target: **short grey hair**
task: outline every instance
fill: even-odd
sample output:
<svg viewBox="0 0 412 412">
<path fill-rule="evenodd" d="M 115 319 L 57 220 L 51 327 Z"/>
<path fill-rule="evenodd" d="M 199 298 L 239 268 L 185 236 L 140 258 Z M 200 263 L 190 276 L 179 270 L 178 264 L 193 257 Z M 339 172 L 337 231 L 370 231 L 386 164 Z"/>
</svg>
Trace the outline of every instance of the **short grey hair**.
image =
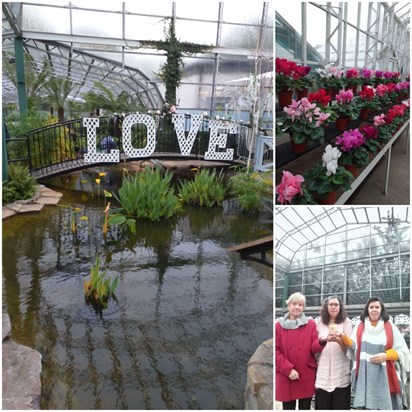
<svg viewBox="0 0 412 412">
<path fill-rule="evenodd" d="M 294 301 L 303 301 L 304 307 L 306 306 L 306 297 L 300 292 L 294 292 L 296 293 L 291 294 L 287 300 L 286 303 L 288 305 Z"/>
</svg>

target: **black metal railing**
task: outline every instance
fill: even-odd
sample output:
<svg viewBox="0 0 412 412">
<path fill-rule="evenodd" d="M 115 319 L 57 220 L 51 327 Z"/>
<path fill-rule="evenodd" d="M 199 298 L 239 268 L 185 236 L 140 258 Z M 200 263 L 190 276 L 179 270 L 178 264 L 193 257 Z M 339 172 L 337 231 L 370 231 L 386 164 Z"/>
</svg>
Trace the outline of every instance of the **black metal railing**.
<svg viewBox="0 0 412 412">
<path fill-rule="evenodd" d="M 88 151 L 87 130 L 83 125 L 83 119 L 76 119 L 36 129 L 25 135 L 7 140 L 7 150 L 9 162 L 22 162 L 27 164 L 31 172 L 47 167 L 82 159 Z M 155 154 L 173 154 L 180 155 L 180 148 L 171 118 L 161 117 L 156 119 L 156 143 Z M 96 136 L 97 150 L 101 152 L 109 151 L 114 148 L 122 149 L 121 123 L 115 129 L 109 118 L 101 117 L 99 121 L 99 126 L 96 130 Z M 229 129 L 222 128 L 221 133 L 227 133 L 227 142 L 225 150 L 230 148 L 234 149 L 234 161 L 247 158 L 249 154 L 250 140 L 250 128 L 244 125 L 239 125 L 237 133 L 229 133 Z M 205 118 L 201 124 L 191 151 L 191 155 L 197 157 L 203 157 L 209 146 L 210 133 L 209 120 Z M 136 124 L 131 127 L 132 145 L 136 148 L 144 148 L 147 143 L 147 127 L 143 124 Z M 186 136 L 189 132 L 191 117 L 186 115 L 184 128 Z M 106 144 L 109 136 L 112 144 Z"/>
</svg>

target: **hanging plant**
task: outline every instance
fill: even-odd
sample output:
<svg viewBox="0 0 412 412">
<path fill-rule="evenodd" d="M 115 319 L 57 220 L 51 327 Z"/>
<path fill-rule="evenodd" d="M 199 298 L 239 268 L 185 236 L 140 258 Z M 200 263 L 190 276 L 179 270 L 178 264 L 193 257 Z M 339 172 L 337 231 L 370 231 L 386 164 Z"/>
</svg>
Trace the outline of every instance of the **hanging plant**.
<svg viewBox="0 0 412 412">
<path fill-rule="evenodd" d="M 164 26 L 165 41 L 153 41 L 149 40 L 145 41 L 141 41 L 141 47 L 155 48 L 158 50 L 166 51 L 166 63 L 160 67 L 158 75 L 165 83 L 166 88 L 165 99 L 169 105 L 176 105 L 176 91 L 180 84 L 183 73 L 183 57 L 186 55 L 190 55 L 198 53 L 202 53 L 211 50 L 213 46 L 209 46 L 187 42 L 182 42 L 177 39 L 176 35 L 174 18 L 165 18 L 165 28 Z"/>
</svg>

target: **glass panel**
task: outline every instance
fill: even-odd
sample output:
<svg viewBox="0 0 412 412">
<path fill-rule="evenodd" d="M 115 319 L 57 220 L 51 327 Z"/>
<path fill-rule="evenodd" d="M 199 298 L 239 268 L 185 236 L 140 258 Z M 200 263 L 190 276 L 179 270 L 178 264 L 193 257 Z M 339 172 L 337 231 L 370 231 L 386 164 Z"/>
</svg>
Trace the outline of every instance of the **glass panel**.
<svg viewBox="0 0 412 412">
<path fill-rule="evenodd" d="M 140 2 L 132 1 L 127 1 L 125 4 L 125 9 L 129 12 L 134 13 L 149 14 L 161 16 L 172 16 L 172 2 L 148 2 L 138 1 Z M 99 7 L 103 7 L 101 5 L 106 4 L 100 1 Z M 111 2 L 112 8 L 117 3 Z M 177 10 L 180 7 L 176 7 Z M 181 3 L 180 1 L 177 6 Z M 193 7 L 195 5 L 192 3 Z M 199 10 L 199 7 L 196 8 Z"/>
<path fill-rule="evenodd" d="M 198 112 L 208 111 L 210 106 L 212 91 L 212 86 L 198 85 L 192 85 L 184 84 L 179 87 L 178 94 L 178 98 L 179 106 L 186 109 L 194 109 Z"/>
<path fill-rule="evenodd" d="M 296 274 L 289 274 L 289 287 L 296 285 L 298 285 L 300 288 L 302 284 L 302 273 L 298 273 Z"/>
<path fill-rule="evenodd" d="M 308 271 L 305 273 L 304 274 L 304 283 L 307 284 L 319 284 L 320 286 L 322 279 L 322 272 L 319 270 L 314 271 L 312 270 L 313 271 Z"/>
<path fill-rule="evenodd" d="M 347 305 L 351 305 L 360 304 L 365 305 L 370 296 L 370 295 L 369 291 L 352 291 L 351 293 L 347 294 Z"/>
<path fill-rule="evenodd" d="M 323 285 L 323 295 L 326 297 L 332 295 L 341 295 L 343 292 L 343 278 L 342 281 L 332 282 L 327 282 L 325 281 Z"/>
<path fill-rule="evenodd" d="M 125 34 L 126 38 L 130 39 L 149 40 L 164 40 L 164 30 L 165 24 L 162 20 L 157 17 L 151 17 L 131 15 L 125 15 Z"/>
<path fill-rule="evenodd" d="M 263 3 L 239 2 L 223 2 L 223 17 L 224 21 L 228 22 L 237 23 L 254 24 L 256 25 L 260 24 L 263 7 Z"/>
<path fill-rule="evenodd" d="M 120 38 L 122 37 L 122 14 L 91 11 L 80 10 L 72 9 L 73 21 L 73 34 L 78 35 L 103 36 L 103 37 Z"/>
<path fill-rule="evenodd" d="M 70 17 L 68 9 L 62 9 L 54 7 L 38 6 L 34 6 L 24 5 L 22 26 L 24 30 L 44 32 L 51 32 L 65 34 L 70 34 Z"/>
<path fill-rule="evenodd" d="M 176 16 L 179 17 L 195 19 L 212 20 L 217 21 L 218 17 L 219 7 L 218 3 L 196 3 L 191 0 L 181 0 L 178 2 L 176 2 Z"/>
<path fill-rule="evenodd" d="M 258 38 L 260 32 L 260 28 L 255 26 L 248 26 L 236 25 L 222 24 L 221 39 L 221 47 L 240 48 L 244 48 L 254 50 L 257 48 L 257 44 Z"/>
<path fill-rule="evenodd" d="M 340 262 L 342 262 L 346 260 L 346 253 L 333 253 L 328 256 L 325 257 L 325 264 L 335 263 Z"/>
<path fill-rule="evenodd" d="M 216 44 L 217 28 L 217 23 L 204 22 L 196 21 L 186 21 L 178 20 L 176 24 L 176 36 L 180 41 L 201 44 L 210 46 Z"/>
<path fill-rule="evenodd" d="M 325 56 L 325 44 L 326 22 L 326 13 L 318 8 L 308 3 L 307 8 L 307 33 L 308 47 L 309 49 L 314 48 L 320 55 L 324 60 Z M 319 58 L 313 59 L 309 59 L 310 50 L 308 50 L 308 59 L 311 60 L 319 61 Z"/>
<path fill-rule="evenodd" d="M 306 306 L 320 306 L 321 304 L 321 300 L 320 295 L 315 295 L 313 296 L 309 295 L 305 295 L 306 299 Z"/>
</svg>

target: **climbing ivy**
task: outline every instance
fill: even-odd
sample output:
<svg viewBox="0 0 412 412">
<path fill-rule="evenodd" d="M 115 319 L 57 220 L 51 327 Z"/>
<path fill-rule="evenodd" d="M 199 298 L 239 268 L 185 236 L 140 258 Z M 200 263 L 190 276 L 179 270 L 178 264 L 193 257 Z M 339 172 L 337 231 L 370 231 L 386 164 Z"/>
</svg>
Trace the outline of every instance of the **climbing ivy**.
<svg viewBox="0 0 412 412">
<path fill-rule="evenodd" d="M 182 42 L 177 39 L 175 29 L 175 22 L 174 18 L 166 18 L 164 27 L 165 41 L 155 41 L 149 40 L 141 41 L 141 47 L 155 48 L 158 50 L 166 51 L 167 55 L 165 64 L 161 66 L 158 75 L 165 83 L 166 89 L 165 101 L 171 105 L 176 105 L 176 89 L 179 87 L 183 73 L 183 56 L 209 51 L 213 46 L 204 45 L 187 42 Z"/>
</svg>

